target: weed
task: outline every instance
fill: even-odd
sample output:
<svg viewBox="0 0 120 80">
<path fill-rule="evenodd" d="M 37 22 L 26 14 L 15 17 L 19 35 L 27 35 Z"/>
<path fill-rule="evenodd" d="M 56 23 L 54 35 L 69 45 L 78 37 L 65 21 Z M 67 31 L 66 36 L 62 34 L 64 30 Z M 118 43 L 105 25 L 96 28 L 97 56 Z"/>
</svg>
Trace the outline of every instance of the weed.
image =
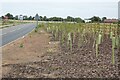
<svg viewBox="0 0 120 80">
<path fill-rule="evenodd" d="M 23 43 L 21 43 L 19 47 L 22 48 L 24 47 Z"/>
</svg>

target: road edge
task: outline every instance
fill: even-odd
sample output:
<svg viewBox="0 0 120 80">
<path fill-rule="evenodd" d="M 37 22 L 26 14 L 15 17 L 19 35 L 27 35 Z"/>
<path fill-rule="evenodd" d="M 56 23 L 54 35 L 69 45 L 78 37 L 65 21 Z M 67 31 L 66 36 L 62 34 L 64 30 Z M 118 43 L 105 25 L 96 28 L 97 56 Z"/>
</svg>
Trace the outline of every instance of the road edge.
<svg viewBox="0 0 120 80">
<path fill-rule="evenodd" d="M 35 27 L 34 29 L 23 36 L 20 37 L 8 43 L 3 46 L 0 47 L 1 48 L 2 48 L 16 41 L 20 39 L 22 39 L 35 30 Z"/>
</svg>

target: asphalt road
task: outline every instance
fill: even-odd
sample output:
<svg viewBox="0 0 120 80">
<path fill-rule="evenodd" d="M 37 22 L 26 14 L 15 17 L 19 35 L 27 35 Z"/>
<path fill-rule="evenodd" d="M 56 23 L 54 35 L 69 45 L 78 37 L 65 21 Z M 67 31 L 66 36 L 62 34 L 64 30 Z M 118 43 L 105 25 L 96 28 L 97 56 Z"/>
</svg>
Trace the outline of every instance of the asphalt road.
<svg viewBox="0 0 120 80">
<path fill-rule="evenodd" d="M 10 27 L 2 29 L 0 29 L 0 47 L 1 47 L 11 42 L 12 41 L 13 41 L 19 38 L 24 36 L 26 34 L 30 32 L 35 28 L 35 24 L 31 23 L 27 24 L 24 24 Z"/>
</svg>

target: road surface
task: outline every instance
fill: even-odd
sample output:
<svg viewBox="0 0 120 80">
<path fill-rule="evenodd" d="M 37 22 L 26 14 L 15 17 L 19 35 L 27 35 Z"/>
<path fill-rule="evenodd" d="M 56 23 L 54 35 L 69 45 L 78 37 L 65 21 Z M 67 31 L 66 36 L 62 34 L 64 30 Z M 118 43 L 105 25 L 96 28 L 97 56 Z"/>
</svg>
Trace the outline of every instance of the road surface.
<svg viewBox="0 0 120 80">
<path fill-rule="evenodd" d="M 28 24 L 24 24 L 10 27 L 2 29 L 0 29 L 0 47 L 1 47 L 11 42 L 12 41 L 13 41 L 23 36 L 31 31 L 35 28 L 35 24 L 30 23 Z"/>
</svg>

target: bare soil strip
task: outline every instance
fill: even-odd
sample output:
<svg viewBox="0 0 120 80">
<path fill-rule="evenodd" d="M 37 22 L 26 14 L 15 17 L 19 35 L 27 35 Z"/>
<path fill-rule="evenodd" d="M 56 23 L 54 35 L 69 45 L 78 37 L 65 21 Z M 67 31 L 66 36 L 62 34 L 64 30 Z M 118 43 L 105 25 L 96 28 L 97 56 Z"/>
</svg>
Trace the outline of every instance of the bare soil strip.
<svg viewBox="0 0 120 80">
<path fill-rule="evenodd" d="M 47 33 L 43 30 L 38 31 L 40 32 L 34 33 L 34 32 L 24 38 L 17 41 L 9 45 L 4 47 L 2 57 L 3 55 L 2 61 L 3 59 L 2 64 L 3 78 L 45 78 L 68 78 L 115 78 L 119 77 L 118 72 L 118 67 L 117 63 L 114 65 L 111 64 L 111 55 L 109 52 L 109 50 L 107 50 L 105 54 L 101 54 L 100 53 L 99 58 L 95 58 L 95 54 L 94 51 L 90 50 L 89 47 L 85 46 L 81 47 L 81 49 L 80 50 L 73 53 L 67 53 L 63 51 L 64 50 L 59 47 L 59 42 L 51 41 L 51 35 Z"/>
<path fill-rule="evenodd" d="M 47 51 L 48 52 L 56 51 L 55 47 L 54 49 L 54 44 L 50 44 L 50 40 L 49 36 L 50 36 L 49 34 L 42 30 L 37 33 L 33 32 L 31 33 L 27 36 L 6 46 L 2 48 L 2 65 L 5 66 L 3 65 L 19 64 L 27 63 L 31 62 L 40 61 Z M 10 66 L 6 66 L 2 68 L 3 74 L 3 75 L 9 72 L 11 68 L 8 67 Z"/>
</svg>

